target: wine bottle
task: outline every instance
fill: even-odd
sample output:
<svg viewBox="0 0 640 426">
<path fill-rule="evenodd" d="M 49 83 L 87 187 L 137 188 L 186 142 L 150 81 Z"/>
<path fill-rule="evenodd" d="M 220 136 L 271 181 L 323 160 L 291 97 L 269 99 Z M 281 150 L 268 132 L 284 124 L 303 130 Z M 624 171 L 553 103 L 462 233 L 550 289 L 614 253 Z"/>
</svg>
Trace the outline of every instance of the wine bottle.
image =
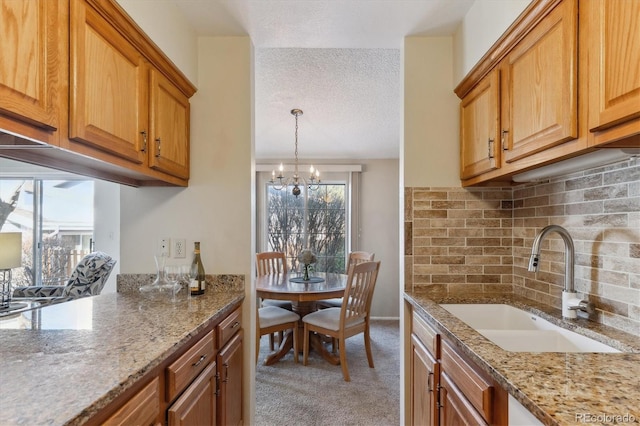
<svg viewBox="0 0 640 426">
<path fill-rule="evenodd" d="M 190 275 L 190 291 L 191 295 L 200 295 L 204 294 L 205 290 L 205 272 L 203 264 L 201 260 L 200 249 L 200 242 L 195 242 L 194 255 L 193 261 L 191 266 Z"/>
</svg>

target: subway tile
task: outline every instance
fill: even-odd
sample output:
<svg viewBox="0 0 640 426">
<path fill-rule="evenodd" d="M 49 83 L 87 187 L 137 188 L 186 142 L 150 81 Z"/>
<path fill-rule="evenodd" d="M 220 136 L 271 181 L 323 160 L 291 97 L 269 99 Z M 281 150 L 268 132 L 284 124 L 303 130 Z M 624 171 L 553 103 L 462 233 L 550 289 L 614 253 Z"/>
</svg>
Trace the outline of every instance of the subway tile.
<svg viewBox="0 0 640 426">
<path fill-rule="evenodd" d="M 416 188 L 413 192 L 413 196 L 414 204 L 416 200 L 447 200 L 447 191 L 437 191 L 421 190 Z"/>
<path fill-rule="evenodd" d="M 463 256 L 433 256 L 432 259 L 432 264 L 464 264 L 465 262 L 465 257 Z"/>
<path fill-rule="evenodd" d="M 465 209 L 463 210 L 452 210 L 448 211 L 448 217 L 452 219 L 461 219 L 478 218 L 482 218 L 484 214 L 484 210 L 476 209 L 477 210 Z"/>
<path fill-rule="evenodd" d="M 596 200 L 603 200 L 625 198 L 628 196 L 628 185 L 610 185 L 591 189 L 586 189 L 583 193 L 583 197 L 585 201 Z"/>
<path fill-rule="evenodd" d="M 640 166 L 636 166 L 634 167 L 630 167 L 621 171 L 622 170 L 617 170 L 603 173 L 603 181 L 605 184 L 609 184 L 625 182 L 640 182 Z"/>
<path fill-rule="evenodd" d="M 589 188 L 603 185 L 602 184 L 602 174 L 595 174 L 567 180 L 565 183 L 565 190 L 568 191 L 579 189 Z"/>
<path fill-rule="evenodd" d="M 608 213 L 627 212 L 635 212 L 640 211 L 640 197 L 635 197 L 631 198 L 619 199 L 608 200 L 604 200 L 604 212 Z"/>
<path fill-rule="evenodd" d="M 447 216 L 447 211 L 445 210 L 414 210 L 413 214 L 414 218 L 446 218 Z"/>
</svg>

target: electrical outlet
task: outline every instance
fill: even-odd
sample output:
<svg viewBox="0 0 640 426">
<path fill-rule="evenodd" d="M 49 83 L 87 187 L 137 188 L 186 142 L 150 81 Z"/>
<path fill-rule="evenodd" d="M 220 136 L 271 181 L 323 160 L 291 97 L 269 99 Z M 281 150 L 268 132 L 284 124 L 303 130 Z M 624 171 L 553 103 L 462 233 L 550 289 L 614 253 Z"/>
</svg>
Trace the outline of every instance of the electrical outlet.
<svg viewBox="0 0 640 426">
<path fill-rule="evenodd" d="M 170 238 L 161 238 L 158 242 L 158 244 L 159 254 L 164 257 L 170 257 L 170 246 L 171 242 Z"/>
<path fill-rule="evenodd" d="M 177 258 L 186 258 L 186 241 L 185 239 L 181 239 L 177 238 L 179 239 L 174 239 L 173 249 L 174 257 Z"/>
</svg>

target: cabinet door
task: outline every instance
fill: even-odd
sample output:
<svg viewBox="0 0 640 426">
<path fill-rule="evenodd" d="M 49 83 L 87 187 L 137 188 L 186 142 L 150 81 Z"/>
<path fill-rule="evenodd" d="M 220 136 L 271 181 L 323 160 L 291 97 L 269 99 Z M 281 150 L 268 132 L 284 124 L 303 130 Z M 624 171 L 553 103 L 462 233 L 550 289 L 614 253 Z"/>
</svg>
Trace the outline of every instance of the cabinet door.
<svg viewBox="0 0 640 426">
<path fill-rule="evenodd" d="M 577 9 L 576 0 L 566 0 L 561 3 L 532 30 L 513 50 L 503 62 L 502 85 L 502 129 L 501 142 L 504 160 L 511 162 L 547 149 L 578 137 L 577 120 Z"/>
<path fill-rule="evenodd" d="M 151 96 L 150 100 L 151 126 L 150 156 L 149 161 L 150 167 L 183 179 L 189 179 L 189 119 L 190 111 L 188 98 L 172 84 L 169 80 L 156 70 L 151 71 Z"/>
<path fill-rule="evenodd" d="M 438 404 L 436 391 L 439 385 L 439 365 L 426 348 L 413 333 L 411 337 L 412 342 L 411 369 L 412 415 L 411 424 L 417 426 L 438 425 Z"/>
<path fill-rule="evenodd" d="M 160 413 L 160 403 L 159 380 L 156 376 L 152 381 L 136 394 L 115 413 L 102 424 L 106 426 L 147 425 L 157 424 L 158 417 Z"/>
<path fill-rule="evenodd" d="M 474 408 L 465 397 L 463 393 L 456 387 L 444 371 L 441 375 L 440 402 L 441 406 L 440 417 L 440 425 L 445 426 L 459 426 L 463 425 L 468 426 L 489 425 L 484 419 Z"/>
<path fill-rule="evenodd" d="M 59 3 L 47 0 L 18 1 L 14 0 L 0 0 L 0 36 L 2 52 L 0 62 L 0 112 L 28 123 L 49 130 L 56 130 L 59 126 L 59 99 L 62 83 L 59 79 L 59 68 L 63 67 L 62 57 L 64 42 L 59 35 L 59 26 L 64 23 L 58 22 L 58 14 Z"/>
<path fill-rule="evenodd" d="M 500 163 L 500 151 L 496 140 L 499 130 L 499 73 L 497 69 L 489 74 L 462 99 L 460 110 L 461 154 L 461 179 L 467 179 L 498 168 Z"/>
<path fill-rule="evenodd" d="M 218 398 L 218 425 L 242 425 L 242 367 L 243 361 L 242 348 L 243 330 L 240 330 L 219 353 L 217 358 L 218 366 L 218 372 L 220 379 L 220 386 Z"/>
<path fill-rule="evenodd" d="M 595 1 L 585 2 L 587 33 L 589 44 L 589 128 L 593 133 L 640 117 L 640 2 L 633 0 L 620 0 L 618 1 Z M 636 123 L 634 133 L 640 132 L 640 124 Z M 616 135 L 617 139 L 627 135 Z"/>
<path fill-rule="evenodd" d="M 139 164 L 146 161 L 147 106 L 148 66 L 139 52 L 94 9 L 81 0 L 71 0 L 72 23 L 70 34 L 71 47 L 70 70 L 70 110 L 69 137 L 74 140 L 108 152 Z"/>
<path fill-rule="evenodd" d="M 215 424 L 216 414 L 216 363 L 212 362 L 185 391 L 168 410 L 167 415 L 168 426 L 212 425 Z"/>
</svg>

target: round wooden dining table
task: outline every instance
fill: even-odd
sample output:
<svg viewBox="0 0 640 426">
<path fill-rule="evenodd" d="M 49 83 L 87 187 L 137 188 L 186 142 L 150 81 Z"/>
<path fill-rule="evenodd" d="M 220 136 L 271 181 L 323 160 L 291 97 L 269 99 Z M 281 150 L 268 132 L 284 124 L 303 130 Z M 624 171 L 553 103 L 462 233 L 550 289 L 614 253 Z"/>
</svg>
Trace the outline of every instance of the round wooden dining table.
<svg viewBox="0 0 640 426">
<path fill-rule="evenodd" d="M 319 300 L 342 297 L 346 288 L 347 274 L 323 273 L 315 273 L 310 282 L 294 282 L 301 281 L 298 271 L 283 274 L 267 274 L 256 278 L 256 287 L 257 297 L 264 299 L 286 300 L 292 302 L 292 308 L 301 318 L 317 309 L 315 302 Z M 293 333 L 287 332 L 277 351 L 269 355 L 265 361 L 265 365 L 272 365 L 280 359 L 293 348 Z M 311 348 L 316 351 L 329 362 L 335 365 L 339 364 L 339 358 L 325 349 L 319 336 L 313 335 L 310 340 Z M 302 350 L 303 334 L 303 322 L 299 320 L 298 333 L 300 346 L 299 350 Z"/>
</svg>

